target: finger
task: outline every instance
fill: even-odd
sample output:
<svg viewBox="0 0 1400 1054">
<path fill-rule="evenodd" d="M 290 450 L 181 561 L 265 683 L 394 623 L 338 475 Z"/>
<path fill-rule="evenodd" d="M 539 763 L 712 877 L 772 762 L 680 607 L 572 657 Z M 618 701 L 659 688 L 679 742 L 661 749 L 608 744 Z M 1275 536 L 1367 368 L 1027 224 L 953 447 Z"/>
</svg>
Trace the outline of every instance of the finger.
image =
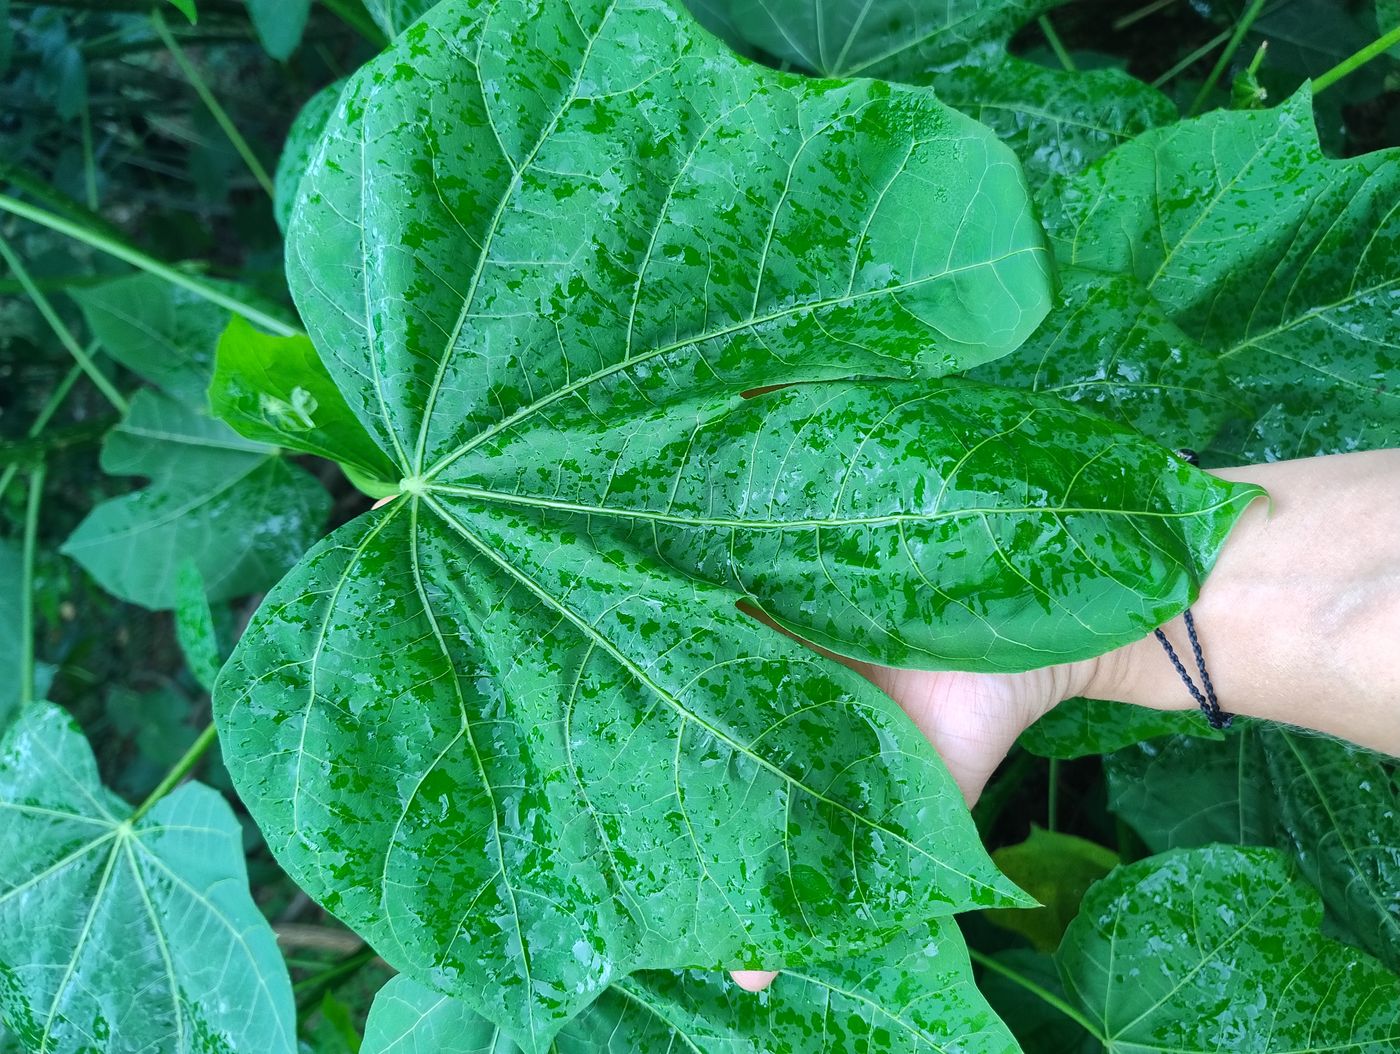
<svg viewBox="0 0 1400 1054">
<path fill-rule="evenodd" d="M 760 992 L 767 988 L 778 975 L 778 971 L 745 970 L 731 971 L 734 981 L 743 989 L 750 992 Z"/>
</svg>

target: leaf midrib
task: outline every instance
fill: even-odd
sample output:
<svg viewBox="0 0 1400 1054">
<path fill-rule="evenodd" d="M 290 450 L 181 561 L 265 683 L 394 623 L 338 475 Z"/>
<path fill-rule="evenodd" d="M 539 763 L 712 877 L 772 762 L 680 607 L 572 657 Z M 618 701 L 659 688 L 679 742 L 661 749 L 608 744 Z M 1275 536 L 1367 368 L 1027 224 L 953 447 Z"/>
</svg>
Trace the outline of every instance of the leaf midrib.
<svg viewBox="0 0 1400 1054">
<path fill-rule="evenodd" d="M 870 820 L 845 803 L 819 793 L 689 709 L 657 683 L 582 617 L 474 533 L 428 494 L 418 499 L 432 508 L 442 521 L 490 561 L 578 629 L 587 638 L 608 654 L 637 681 L 684 719 L 692 722 L 729 748 L 776 776 L 785 784 L 799 789 L 813 798 L 849 816 L 855 823 L 886 835 L 928 860 L 937 867 L 965 879 L 973 887 L 1002 895 L 1002 891 L 938 858 L 903 834 Z"/>
</svg>

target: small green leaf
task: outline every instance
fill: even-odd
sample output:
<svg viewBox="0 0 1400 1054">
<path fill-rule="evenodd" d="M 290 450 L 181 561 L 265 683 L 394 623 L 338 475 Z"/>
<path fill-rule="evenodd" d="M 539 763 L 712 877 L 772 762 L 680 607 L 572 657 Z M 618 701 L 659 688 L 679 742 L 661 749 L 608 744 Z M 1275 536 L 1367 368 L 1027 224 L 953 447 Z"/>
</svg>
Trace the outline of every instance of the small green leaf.
<svg viewBox="0 0 1400 1054">
<path fill-rule="evenodd" d="M 286 230 L 301 182 L 322 134 L 336 107 L 345 79 L 341 78 L 317 92 L 301 107 L 288 132 L 275 170 L 273 211 L 279 229 Z"/>
<path fill-rule="evenodd" d="M 1060 703 L 1024 731 L 1017 742 L 1029 752 L 1042 757 L 1070 760 L 1097 754 L 1107 754 L 1146 740 L 1176 734 L 1223 740 L 1225 734 L 1212 728 L 1198 711 L 1164 711 L 1121 703 L 1075 697 Z"/>
<path fill-rule="evenodd" d="M 997 849 L 992 855 L 994 861 L 1010 879 L 1041 903 L 1042 907 L 1026 910 L 993 909 L 986 912 L 987 919 L 1002 928 L 1025 935 L 1038 951 L 1053 952 L 1058 946 L 1066 928 L 1079 911 L 1080 903 L 1089 887 L 1119 864 L 1117 854 L 1093 842 L 1074 836 L 1045 830 L 1032 824 L 1030 836 L 1022 843 Z"/>
<path fill-rule="evenodd" d="M 637 1052 L 734 1050 L 754 1054 L 831 1054 L 835 1051 L 878 1051 L 882 1054 L 943 1054 L 961 1050 L 981 1054 L 1019 1054 L 1013 1039 L 976 990 L 956 925 L 946 921 L 893 937 L 888 945 L 846 964 L 786 970 L 769 990 L 756 995 L 739 990 L 723 973 L 646 971 L 615 983 L 554 1039 L 552 1054 L 596 1054 L 601 1051 Z M 423 1050 L 441 1054 L 516 1054 L 520 1049 L 502 1038 L 497 1029 L 462 1003 L 398 976 L 375 997 L 361 1054 L 409 1054 Z"/>
<path fill-rule="evenodd" d="M 300 42 L 309 16 L 311 0 L 248 0 L 249 13 L 264 49 L 273 59 L 282 60 L 289 58 Z"/>
<path fill-rule="evenodd" d="M 1067 931 L 1056 959 L 1067 991 L 1103 1033 L 1108 1054 L 1168 1050 L 1185 1054 L 1280 1054 L 1308 1050 L 1389 1051 L 1400 1041 L 1400 980 L 1368 955 L 1321 936 L 1322 906 L 1315 892 L 1296 877 L 1290 865 L 1275 851 L 1219 846 L 1187 851 L 1175 851 L 1119 868 L 1088 892 L 1081 912 Z"/>
<path fill-rule="evenodd" d="M 176 578 L 174 611 L 176 636 L 191 671 L 198 683 L 208 691 L 212 690 L 222 663 L 216 632 L 203 578 L 196 564 L 190 560 L 184 560 L 179 565 Z"/>
<path fill-rule="evenodd" d="M 130 807 L 101 785 L 90 748 L 69 717 L 55 707 L 43 703 L 28 709 L 0 744 L 0 843 L 6 847 L 5 868 L 0 873 L 0 1018 L 27 1049 L 38 1051 L 102 1050 L 104 1054 L 248 1052 L 293 1054 L 295 1019 L 290 983 L 273 934 L 248 892 L 240 825 L 223 799 L 202 784 L 185 784 L 133 823 Z"/>
<path fill-rule="evenodd" d="M 183 559 L 194 561 L 213 601 L 260 591 L 273 583 L 314 542 L 329 511 L 329 495 L 307 472 L 279 457 L 273 449 L 245 440 L 224 426 L 153 390 L 142 390 L 133 400 L 127 418 L 106 438 L 101 465 L 108 473 L 151 477 L 150 487 L 103 503 L 93 510 L 66 541 L 61 551 L 79 561 L 109 593 L 155 610 L 175 605 L 177 571 Z"/>
<path fill-rule="evenodd" d="M 377 447 L 354 414 L 306 336 L 278 337 L 262 333 L 240 317 L 233 315 L 218 342 L 217 361 L 208 395 L 212 412 L 246 438 L 309 453 L 348 465 L 371 480 L 396 486 L 400 474 L 393 462 Z"/>
</svg>

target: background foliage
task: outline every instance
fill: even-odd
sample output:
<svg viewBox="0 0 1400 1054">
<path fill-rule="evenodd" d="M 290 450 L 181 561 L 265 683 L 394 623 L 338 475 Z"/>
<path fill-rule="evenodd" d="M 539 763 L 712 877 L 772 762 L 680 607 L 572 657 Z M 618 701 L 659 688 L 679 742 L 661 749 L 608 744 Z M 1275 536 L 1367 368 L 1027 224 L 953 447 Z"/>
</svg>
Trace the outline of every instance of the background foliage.
<svg viewBox="0 0 1400 1054">
<path fill-rule="evenodd" d="M 350 1051 L 953 1050 L 967 1051 L 1400 1049 L 1400 781 L 1392 759 L 1254 721 L 1214 734 L 1199 719 L 1071 700 L 1028 731 L 968 820 L 946 809 L 930 851 L 992 890 L 924 915 L 1013 902 L 973 839 L 1047 908 L 977 912 L 860 932 L 848 923 L 832 844 L 861 825 L 748 811 L 746 829 L 808 846 L 791 891 L 828 916 L 756 935 L 643 910 L 616 926 L 606 957 L 639 969 L 602 978 L 555 922 L 533 936 L 587 992 L 555 1001 L 510 990 L 522 945 L 473 936 L 474 960 L 443 966 L 478 882 L 451 826 L 424 814 L 393 920 L 355 899 L 378 867 L 373 788 L 439 771 L 441 743 L 425 738 L 405 758 L 333 729 L 281 728 L 288 685 L 235 697 L 239 678 L 303 653 L 291 606 L 323 589 L 323 567 L 378 539 L 384 559 L 349 593 L 330 671 L 353 697 L 368 655 L 423 616 L 401 562 L 421 504 L 365 520 L 367 506 L 463 443 L 462 421 L 489 430 L 523 388 L 577 368 L 580 347 L 665 350 L 671 309 L 757 314 L 767 266 L 770 297 L 834 279 L 797 253 L 832 215 L 858 226 L 874 263 L 896 256 L 924 202 L 915 183 L 863 183 L 874 135 L 955 194 L 936 206 L 974 216 L 979 238 L 956 248 L 990 276 L 956 338 L 941 361 L 906 355 L 899 386 L 808 385 L 744 401 L 739 390 L 793 379 L 791 367 L 734 368 L 746 349 L 715 345 L 716 382 L 637 375 L 643 394 L 689 387 L 688 433 L 611 389 L 541 428 L 512 431 L 442 483 L 499 501 L 535 497 L 529 465 L 577 456 L 572 505 L 607 509 L 623 479 L 639 510 L 735 520 L 750 513 L 745 489 L 706 490 L 705 467 L 726 462 L 764 476 L 812 421 L 849 420 L 852 437 L 938 393 L 941 427 L 873 468 L 891 481 L 925 479 L 959 456 L 950 438 L 1022 424 L 1013 461 L 977 465 L 992 480 L 1017 474 L 1029 449 L 1103 449 L 1097 495 L 1117 462 L 1174 464 L 1159 444 L 1198 448 L 1212 465 L 1395 445 L 1400 384 L 1400 73 L 1395 4 L 1297 1 L 1104 4 L 696 1 L 693 13 L 740 54 L 791 74 L 883 77 L 901 104 L 801 170 L 787 128 L 883 104 L 884 88 L 817 90 L 795 80 L 735 143 L 704 147 L 702 169 L 747 186 L 750 205 L 727 215 L 720 183 L 692 187 L 695 219 L 651 294 L 621 245 L 590 274 L 632 292 L 625 327 L 574 288 L 556 361 L 470 400 L 471 377 L 451 378 L 437 432 L 431 407 L 367 408 L 363 357 L 335 282 L 370 274 L 388 305 L 416 295 L 422 308 L 384 327 L 451 326 L 450 293 L 470 280 L 485 190 L 523 181 L 515 134 L 532 127 L 531 81 L 573 62 L 556 38 L 506 36 L 493 56 L 518 95 L 477 102 L 464 60 L 410 25 L 430 6 L 420 0 L 171 0 L 170 5 L 0 2 L 0 257 L 0 846 L 0 1050 Z M 1191 554 L 1133 569 L 1106 516 L 1096 624 L 994 611 L 986 641 L 969 618 L 951 656 L 935 631 L 961 609 L 896 585 L 936 573 L 911 555 L 842 582 L 854 597 L 885 585 L 874 628 L 842 609 L 814 618 L 812 564 L 850 558 L 851 537 L 798 539 L 791 552 L 685 525 L 650 538 L 676 610 L 655 683 L 686 682 L 695 610 L 712 604 L 715 647 L 787 661 L 801 653 L 732 611 L 729 589 L 772 597 L 770 617 L 838 651 L 921 665 L 1025 666 L 1028 646 L 1087 655 L 1105 633 L 1129 640 L 1182 604 L 1228 521 L 1153 542 Z M 627 585 L 658 565 L 606 562 L 610 546 L 576 541 L 577 513 L 469 512 L 463 494 L 425 497 L 435 603 L 460 572 L 456 521 L 512 559 L 472 574 L 494 586 L 453 609 L 463 624 L 497 613 L 501 640 L 548 642 L 554 618 L 527 608 L 511 570 L 560 568 Z M 674 81 L 614 110 L 627 132 L 594 129 L 593 157 L 742 100 L 756 111 L 778 82 L 654 5 L 630 4 L 617 97 L 640 89 L 622 74 L 652 61 Z M 356 119 L 382 121 L 377 160 L 404 178 L 374 185 L 387 246 L 420 238 L 413 275 L 383 265 L 332 218 L 356 197 L 334 178 L 359 152 L 321 145 Z M 510 243 L 571 253 L 600 231 L 661 222 L 660 194 L 623 179 L 624 201 L 582 198 Z M 518 120 L 472 158 L 450 206 L 418 214 L 422 127 L 476 128 L 504 102 Z M 928 339 L 923 323 L 869 312 L 820 318 L 866 348 L 801 379 L 838 379 Z M 257 766 L 291 747 L 311 761 L 317 843 L 349 831 L 344 861 L 295 847 L 304 827 L 294 791 Z M 772 840 L 698 843 L 690 865 L 731 896 Z M 952 799 L 941 765 L 885 759 L 867 778 L 893 798 Z M 714 968 L 786 941 L 792 967 L 766 995 L 737 992 Z M 841 765 L 865 763 L 911 732 L 875 710 L 846 727 Z M 811 229 L 781 226 L 751 156 L 760 140 L 789 167 L 781 197 L 812 208 Z M 395 39 L 415 70 L 392 107 L 351 76 Z M 890 900 L 948 897 L 946 878 L 904 887 L 876 842 L 855 872 Z M 791 784 L 829 716 L 763 757 L 775 785 Z M 382 721 L 402 721 L 393 700 L 443 676 L 441 653 L 381 684 Z M 794 696 L 868 695 L 854 677 L 816 665 Z M 703 276 L 688 261 L 724 240 L 762 266 Z M 561 41 L 591 6 L 547 4 L 509 25 L 554 26 Z M 559 691 L 510 672 L 497 680 L 548 718 Z M 620 661 L 597 682 L 617 692 L 632 659 L 621 627 L 599 636 Z M 547 298 L 550 279 L 519 265 L 499 296 Z M 210 723 L 215 676 L 241 638 L 219 705 L 232 781 Z M 925 133 L 950 127 L 975 148 L 953 169 Z M 1172 501 L 1211 504 L 1199 478 L 1174 467 Z M 555 795 L 554 854 L 585 852 Z M 523 887 L 553 897 L 548 862 L 521 860 Z M 1034 472 L 1072 489 L 1083 465 L 1046 458 Z M 752 672 L 712 689 L 712 706 L 762 680 Z M 1376 57 L 1341 76 L 1329 72 L 1379 38 Z M 691 742 L 693 794 L 715 758 Z M 623 848 L 660 844 L 646 825 L 619 834 Z M 391 777 L 346 790 L 368 759 Z M 305 173 L 329 206 L 295 205 Z M 953 318 L 935 283 L 918 309 Z M 985 271 L 1009 247 L 1032 265 Z M 793 468 L 793 495 L 818 474 L 817 462 Z M 930 242 L 910 274 L 938 277 Z M 635 550 L 641 519 L 611 529 Z M 1003 181 L 966 191 L 980 164 Z M 598 741 L 594 770 L 625 759 Z M 705 817 L 727 815 L 720 778 Z M 357 90 L 368 118 L 336 111 Z M 628 427 L 590 431 L 598 411 Z M 802 517 L 804 497 L 766 513 Z M 621 803 L 637 778 L 613 772 Z"/>
</svg>

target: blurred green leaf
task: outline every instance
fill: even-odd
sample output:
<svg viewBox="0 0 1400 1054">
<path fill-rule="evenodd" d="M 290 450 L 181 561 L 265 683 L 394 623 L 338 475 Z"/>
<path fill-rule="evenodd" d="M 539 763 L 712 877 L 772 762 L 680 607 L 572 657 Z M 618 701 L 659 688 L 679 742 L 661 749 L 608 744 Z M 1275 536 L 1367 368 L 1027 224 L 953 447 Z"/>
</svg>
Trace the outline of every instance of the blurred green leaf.
<svg viewBox="0 0 1400 1054">
<path fill-rule="evenodd" d="M 174 612 L 176 636 L 191 672 L 199 684 L 207 691 L 211 691 L 222 663 L 216 632 L 203 578 L 196 563 L 187 559 L 180 563 L 176 574 Z"/>
<path fill-rule="evenodd" d="M 191 25 L 196 24 L 197 20 L 197 11 L 195 0 L 168 0 L 168 2 L 185 16 Z"/>
<path fill-rule="evenodd" d="M 261 43 L 268 54 L 275 59 L 284 60 L 290 57 L 300 43 L 310 12 L 311 0 L 247 0 L 249 12 Z"/>
<path fill-rule="evenodd" d="M 292 1054 L 295 1016 L 288 977 L 273 934 L 248 894 L 240 827 L 223 798 L 205 786 L 187 783 L 133 822 L 131 808 L 100 784 L 91 750 L 71 719 L 56 707 L 42 704 L 29 708 L 0 743 L 0 843 L 6 847 L 6 865 L 0 876 L 0 962 L 4 963 L 0 1010 L 4 1024 L 31 1051 L 101 1050 L 103 1054 L 248 1052 Z"/>
<path fill-rule="evenodd" d="M 1031 835 L 1024 842 L 994 850 L 992 859 L 1009 878 L 1043 905 L 1039 908 L 1014 910 L 990 909 L 985 912 L 986 918 L 997 926 L 1026 936 L 1038 952 L 1053 952 L 1058 946 L 1066 928 L 1078 912 L 1080 903 L 1089 887 L 1120 863 L 1118 855 L 1105 847 L 1076 836 L 1045 830 L 1032 824 Z"/>
</svg>

